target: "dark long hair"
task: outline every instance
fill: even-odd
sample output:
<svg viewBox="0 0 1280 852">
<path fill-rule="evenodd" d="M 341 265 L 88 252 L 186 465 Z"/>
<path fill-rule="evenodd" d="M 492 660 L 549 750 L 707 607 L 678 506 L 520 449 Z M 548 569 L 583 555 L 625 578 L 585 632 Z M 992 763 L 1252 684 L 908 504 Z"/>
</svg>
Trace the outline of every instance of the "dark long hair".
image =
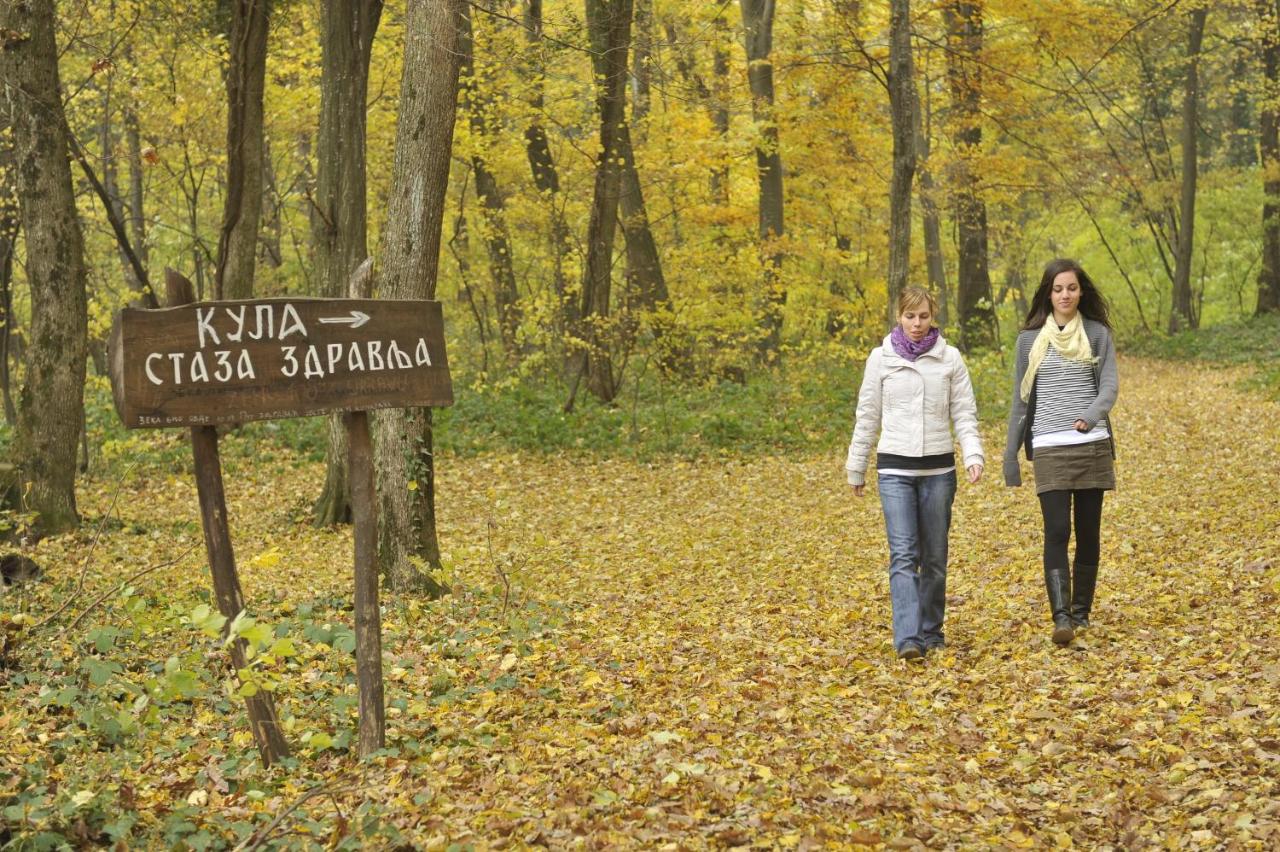
<svg viewBox="0 0 1280 852">
<path fill-rule="evenodd" d="M 1076 274 L 1081 288 L 1081 295 L 1078 310 L 1084 317 L 1098 322 L 1110 329 L 1109 307 L 1106 300 L 1089 276 L 1075 260 L 1064 258 L 1059 258 L 1051 261 L 1046 265 L 1038 288 L 1033 296 L 1023 328 L 1025 330 L 1041 328 L 1053 311 L 1051 300 L 1052 285 L 1055 278 L 1063 272 L 1071 271 Z"/>
</svg>

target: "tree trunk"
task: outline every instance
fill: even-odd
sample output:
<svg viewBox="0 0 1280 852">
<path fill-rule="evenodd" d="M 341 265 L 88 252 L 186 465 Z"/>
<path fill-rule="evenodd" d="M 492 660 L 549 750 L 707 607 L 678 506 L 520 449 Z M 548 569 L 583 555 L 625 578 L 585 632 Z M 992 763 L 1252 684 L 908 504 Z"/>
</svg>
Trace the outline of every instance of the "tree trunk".
<svg viewBox="0 0 1280 852">
<path fill-rule="evenodd" d="M 485 226 L 484 233 L 495 304 L 498 316 L 499 336 L 508 359 L 513 362 L 518 361 L 519 351 L 517 337 L 521 316 L 511 243 L 506 218 L 505 196 L 485 158 L 489 145 L 490 127 L 486 114 L 491 107 L 491 98 L 481 95 L 474 65 L 474 42 L 470 9 L 468 4 L 459 43 L 460 51 L 459 94 L 467 114 L 476 149 L 470 160 L 475 177 L 475 191 L 480 204 Z"/>
<path fill-rule="evenodd" d="M 14 260 L 20 223 L 15 181 L 12 142 L 10 134 L 8 110 L 0 107 L 0 393 L 3 397 L 4 421 L 11 426 L 15 425 L 17 417 L 12 397 L 10 366 L 10 344 L 12 337 L 12 292 Z"/>
<path fill-rule="evenodd" d="M 137 113 L 131 104 L 125 103 L 123 117 L 129 169 L 129 190 L 128 221 L 131 241 L 135 255 L 144 268 L 149 268 L 149 259 L 144 202 L 144 186 L 141 138 Z M 135 307 L 158 308 L 159 302 L 154 292 L 148 287 L 141 295 Z"/>
<path fill-rule="evenodd" d="M 572 297 L 567 293 L 568 285 L 565 275 L 565 261 L 569 238 L 569 231 L 559 198 L 560 188 L 558 174 L 546 132 L 539 121 L 535 118 L 525 130 L 526 151 L 535 185 L 545 200 L 550 224 L 548 238 L 552 263 L 552 285 L 560 308 L 558 319 L 564 329 L 572 328 L 576 320 L 576 306 Z M 524 19 L 526 37 L 532 53 L 542 48 L 542 0 L 525 0 Z M 543 85 L 545 69 L 540 62 L 539 67 L 529 69 L 535 80 L 530 105 L 537 117 L 544 109 Z"/>
<path fill-rule="evenodd" d="M 582 357 L 588 389 L 601 401 L 610 402 L 618 392 L 613 370 L 608 329 L 612 277 L 613 247 L 624 170 L 620 136 L 624 133 L 627 56 L 632 10 L 631 0 L 586 0 L 586 13 L 592 48 L 592 60 L 597 82 L 597 105 L 600 121 L 599 150 L 587 236 L 587 253 L 582 290 L 580 339 L 587 345 Z"/>
<path fill-rule="evenodd" d="M 371 48 L 383 8 L 383 0 L 328 0 L 321 6 L 321 113 L 315 141 L 318 162 L 312 216 L 312 238 L 319 295 L 332 299 L 346 296 L 350 277 L 367 256 L 366 106 Z M 325 484 L 312 512 L 317 527 L 351 522 L 347 430 L 340 415 L 329 415 Z"/>
<path fill-rule="evenodd" d="M 983 47 L 982 3 L 957 0 L 946 7 L 948 54 L 948 73 L 955 123 L 953 138 L 958 155 L 953 182 L 953 196 L 959 243 L 957 306 L 962 345 L 969 351 L 996 345 L 996 329 L 988 262 L 987 207 L 977 191 L 977 179 L 969 160 L 979 151 L 982 138 L 979 109 L 981 96 L 980 58 Z"/>
<path fill-rule="evenodd" d="M 626 248 L 629 275 L 634 283 L 636 304 L 640 309 L 650 311 L 667 303 L 669 296 L 660 257 L 647 215 L 641 184 L 636 166 L 629 128 L 623 123 L 618 132 L 618 150 L 623 166 L 621 193 L 619 201 Z"/>
<path fill-rule="evenodd" d="M 75 528 L 79 523 L 75 498 L 75 468 L 83 417 L 87 324 L 86 275 L 83 244 L 70 171 L 67 133 L 58 70 L 54 0 L 0 3 L 0 74 L 6 94 L 2 107 L 10 111 L 18 201 L 25 238 L 27 276 L 31 291 L 31 326 L 24 381 L 19 397 L 12 459 L 21 465 L 23 478 L 28 484 L 27 507 L 38 514 L 34 527 L 37 534 L 51 534 Z"/>
<path fill-rule="evenodd" d="M 1262 216 L 1262 264 L 1259 276 L 1256 315 L 1280 311 L 1280 3 L 1275 0 L 1258 0 L 1257 5 L 1264 71 L 1263 92 L 1260 117 L 1260 148 L 1264 189 Z"/>
<path fill-rule="evenodd" d="M 1197 119 L 1199 92 L 1198 65 L 1206 18 L 1206 10 L 1202 8 L 1190 12 L 1187 55 L 1188 63 L 1185 77 L 1181 137 L 1181 185 L 1178 236 L 1169 331 L 1173 333 L 1185 328 L 1198 328 L 1198 313 L 1192 301 L 1191 280 L 1194 241 L 1194 223 L 1197 179 Z"/>
<path fill-rule="evenodd" d="M 937 190 L 929 163 L 931 148 L 932 116 L 929 79 L 926 71 L 924 83 L 925 96 L 922 103 L 918 92 L 914 92 L 914 116 L 916 147 L 920 177 L 919 184 L 919 196 L 922 212 L 922 227 L 929 287 L 937 295 L 939 306 L 937 323 L 941 328 L 947 324 L 949 304 L 947 280 L 942 246 L 940 214 L 936 199 Z"/>
<path fill-rule="evenodd" d="M 409 0 L 406 12 L 404 58 L 391 187 L 380 251 L 380 296 L 389 299 L 434 299 L 457 101 L 459 61 L 458 42 L 463 20 L 463 0 Z M 434 505 L 434 466 L 431 412 L 429 408 L 384 411 L 377 419 L 376 450 L 379 475 L 379 562 L 393 590 L 421 590 L 434 597 L 448 590 L 415 566 L 415 560 L 436 569 L 441 564 Z"/>
<path fill-rule="evenodd" d="M 909 0 L 890 0 L 890 52 L 888 76 L 893 148 L 892 172 L 890 184 L 889 260 L 887 317 L 890 324 L 897 318 L 897 297 L 908 284 L 910 271 L 911 213 L 912 184 L 916 165 L 915 134 L 915 86 L 912 65 Z"/>
<path fill-rule="evenodd" d="M 779 135 L 774 115 L 774 95 L 773 66 L 770 58 L 775 4 L 774 0 L 740 0 L 744 28 L 753 119 L 757 129 L 756 155 L 759 193 L 758 230 L 764 273 L 765 298 L 762 321 L 764 333 L 760 346 L 765 359 L 776 357 L 781 341 L 783 314 L 787 295 L 780 280 L 783 253 L 780 248 L 780 239 L 784 234 L 784 207 L 782 163 L 779 145 Z"/>
<path fill-rule="evenodd" d="M 226 192 L 215 276 L 215 293 L 217 299 L 243 299 L 252 297 L 257 244 L 262 207 L 264 164 L 264 100 L 269 0 L 230 0 L 231 17 L 228 35 L 229 64 L 226 82 L 228 112 Z"/>
<path fill-rule="evenodd" d="M 729 38 L 726 32 L 728 26 L 723 15 L 717 15 L 713 28 L 715 38 L 712 69 L 711 100 L 712 122 L 718 143 L 717 165 L 712 169 L 710 177 L 710 189 L 713 200 L 722 207 L 728 207 L 730 203 L 730 179 L 728 141 L 730 122 L 729 106 L 731 94 L 729 51 L 727 45 Z"/>
</svg>

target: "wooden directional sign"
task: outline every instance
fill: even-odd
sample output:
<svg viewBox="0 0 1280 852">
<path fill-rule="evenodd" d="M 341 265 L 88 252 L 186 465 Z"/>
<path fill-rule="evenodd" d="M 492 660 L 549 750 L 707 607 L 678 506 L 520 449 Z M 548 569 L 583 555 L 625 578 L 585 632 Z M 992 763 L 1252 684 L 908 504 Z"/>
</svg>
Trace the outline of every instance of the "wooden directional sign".
<svg viewBox="0 0 1280 852">
<path fill-rule="evenodd" d="M 304 299 L 268 299 L 198 303 L 156 310 L 124 309 L 117 315 L 110 339 L 109 367 L 116 408 L 127 428 L 233 423 L 395 407 L 443 406 L 454 401 L 445 353 L 441 303 L 422 300 Z"/>
</svg>

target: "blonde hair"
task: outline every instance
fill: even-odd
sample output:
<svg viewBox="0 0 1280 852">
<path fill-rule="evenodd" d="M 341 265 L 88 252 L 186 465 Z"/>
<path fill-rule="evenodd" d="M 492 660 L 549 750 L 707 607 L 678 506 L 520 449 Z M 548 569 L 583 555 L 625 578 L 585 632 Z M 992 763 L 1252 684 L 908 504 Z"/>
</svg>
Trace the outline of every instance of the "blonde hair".
<svg viewBox="0 0 1280 852">
<path fill-rule="evenodd" d="M 923 302 L 928 304 L 929 310 L 935 319 L 938 312 L 938 306 L 934 295 L 924 288 L 916 286 L 910 286 L 903 289 L 899 295 L 897 303 L 897 313 L 899 317 L 907 311 L 918 306 Z"/>
</svg>

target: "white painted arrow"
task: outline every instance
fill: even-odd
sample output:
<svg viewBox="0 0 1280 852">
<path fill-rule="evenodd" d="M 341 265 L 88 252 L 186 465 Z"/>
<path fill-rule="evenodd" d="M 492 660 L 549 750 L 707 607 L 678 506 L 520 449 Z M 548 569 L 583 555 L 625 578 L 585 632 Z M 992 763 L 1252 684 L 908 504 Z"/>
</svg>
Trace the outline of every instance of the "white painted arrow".
<svg viewBox="0 0 1280 852">
<path fill-rule="evenodd" d="M 352 310 L 350 316 L 346 317 L 328 317 L 320 318 L 319 322 L 323 324 L 350 324 L 353 329 L 359 328 L 370 320 L 370 316 L 358 310 Z"/>
</svg>

